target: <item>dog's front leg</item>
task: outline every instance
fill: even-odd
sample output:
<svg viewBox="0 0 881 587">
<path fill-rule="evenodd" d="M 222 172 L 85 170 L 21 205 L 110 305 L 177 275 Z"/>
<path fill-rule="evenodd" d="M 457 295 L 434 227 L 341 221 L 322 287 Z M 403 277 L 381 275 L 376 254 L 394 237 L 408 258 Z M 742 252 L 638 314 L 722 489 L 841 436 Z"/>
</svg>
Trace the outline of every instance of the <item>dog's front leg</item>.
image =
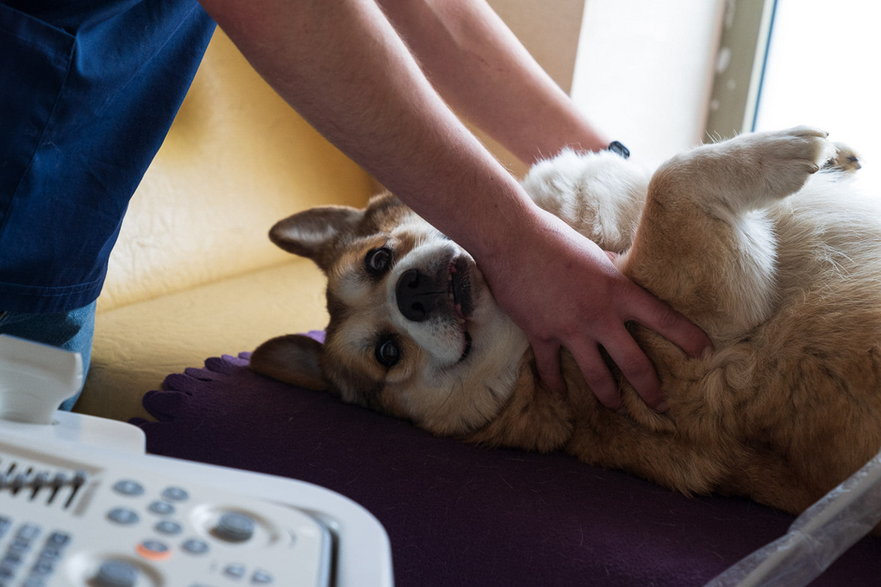
<svg viewBox="0 0 881 587">
<path fill-rule="evenodd" d="M 718 343 L 740 336 L 768 318 L 775 302 L 775 268 L 776 246 L 773 226 L 763 209 L 800 189 L 811 174 L 817 171 L 835 149 L 825 140 L 826 133 L 805 126 L 785 131 L 744 135 L 721 143 L 703 146 L 671 159 L 656 171 L 649 186 L 646 206 L 631 250 L 623 263 L 624 272 L 635 281 L 650 290 L 697 323 Z"/>
</svg>

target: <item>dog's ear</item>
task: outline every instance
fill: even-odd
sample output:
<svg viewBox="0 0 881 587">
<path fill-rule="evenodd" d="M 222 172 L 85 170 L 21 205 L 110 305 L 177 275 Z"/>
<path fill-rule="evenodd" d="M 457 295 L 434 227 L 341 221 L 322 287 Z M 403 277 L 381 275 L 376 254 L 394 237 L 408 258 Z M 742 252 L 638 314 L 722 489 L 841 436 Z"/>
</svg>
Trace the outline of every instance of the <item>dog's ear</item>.
<svg viewBox="0 0 881 587">
<path fill-rule="evenodd" d="M 250 368 L 261 374 L 287 383 L 314 390 L 324 390 L 328 389 L 320 367 L 320 358 L 322 351 L 322 344 L 312 338 L 302 335 L 286 335 L 271 339 L 258 347 L 252 354 L 250 358 Z"/>
<path fill-rule="evenodd" d="M 311 259 L 322 269 L 326 271 L 337 256 L 339 246 L 346 236 L 353 234 L 364 215 L 363 210 L 345 206 L 323 206 L 310 209 L 293 215 L 276 223 L 271 229 L 269 234 L 270 240 L 285 251 Z"/>
</svg>

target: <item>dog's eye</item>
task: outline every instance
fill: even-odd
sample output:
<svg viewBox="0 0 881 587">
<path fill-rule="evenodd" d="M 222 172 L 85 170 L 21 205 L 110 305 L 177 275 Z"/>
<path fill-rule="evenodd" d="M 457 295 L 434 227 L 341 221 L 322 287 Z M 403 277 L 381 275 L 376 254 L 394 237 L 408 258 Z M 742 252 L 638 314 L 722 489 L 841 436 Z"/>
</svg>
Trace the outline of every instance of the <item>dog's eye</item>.
<svg viewBox="0 0 881 587">
<path fill-rule="evenodd" d="M 375 356 L 378 362 L 389 369 L 396 364 L 400 359 L 401 353 L 397 342 L 394 338 L 390 337 L 381 340 L 375 349 Z"/>
<path fill-rule="evenodd" d="M 382 275 L 389 269 L 392 259 L 392 251 L 387 247 L 381 247 L 370 250 L 367 254 L 364 261 L 365 269 L 372 275 Z"/>
</svg>

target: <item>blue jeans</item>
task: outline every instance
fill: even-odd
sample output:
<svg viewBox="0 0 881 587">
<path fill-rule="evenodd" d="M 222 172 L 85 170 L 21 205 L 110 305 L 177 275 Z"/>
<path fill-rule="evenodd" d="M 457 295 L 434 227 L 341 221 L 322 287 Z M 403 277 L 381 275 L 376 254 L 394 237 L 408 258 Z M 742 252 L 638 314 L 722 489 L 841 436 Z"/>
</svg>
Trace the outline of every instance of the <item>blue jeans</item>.
<svg viewBox="0 0 881 587">
<path fill-rule="evenodd" d="M 37 314 L 0 311 L 0 334 L 6 334 L 80 353 L 83 364 L 83 382 L 88 371 L 93 337 L 96 303 L 92 301 L 89 305 L 67 312 Z M 60 409 L 70 411 L 81 393 L 81 389 L 61 404 Z"/>
</svg>

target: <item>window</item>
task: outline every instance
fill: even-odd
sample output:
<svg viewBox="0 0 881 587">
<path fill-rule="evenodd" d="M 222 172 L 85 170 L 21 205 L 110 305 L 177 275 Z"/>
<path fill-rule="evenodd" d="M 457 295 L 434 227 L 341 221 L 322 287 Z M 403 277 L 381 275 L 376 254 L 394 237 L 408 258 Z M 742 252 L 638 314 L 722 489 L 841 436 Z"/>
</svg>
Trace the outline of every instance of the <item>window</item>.
<svg viewBox="0 0 881 587">
<path fill-rule="evenodd" d="M 871 0 L 766 0 L 740 0 L 728 4 L 707 131 L 718 136 L 731 136 L 733 131 L 778 129 L 801 124 L 816 126 L 828 131 L 831 139 L 847 143 L 861 155 L 863 168 L 860 172 L 860 182 L 881 189 L 881 84 L 877 80 L 877 59 L 881 52 L 881 36 L 877 27 L 881 19 L 881 5 Z M 746 63 L 734 64 L 738 57 Z"/>
</svg>

